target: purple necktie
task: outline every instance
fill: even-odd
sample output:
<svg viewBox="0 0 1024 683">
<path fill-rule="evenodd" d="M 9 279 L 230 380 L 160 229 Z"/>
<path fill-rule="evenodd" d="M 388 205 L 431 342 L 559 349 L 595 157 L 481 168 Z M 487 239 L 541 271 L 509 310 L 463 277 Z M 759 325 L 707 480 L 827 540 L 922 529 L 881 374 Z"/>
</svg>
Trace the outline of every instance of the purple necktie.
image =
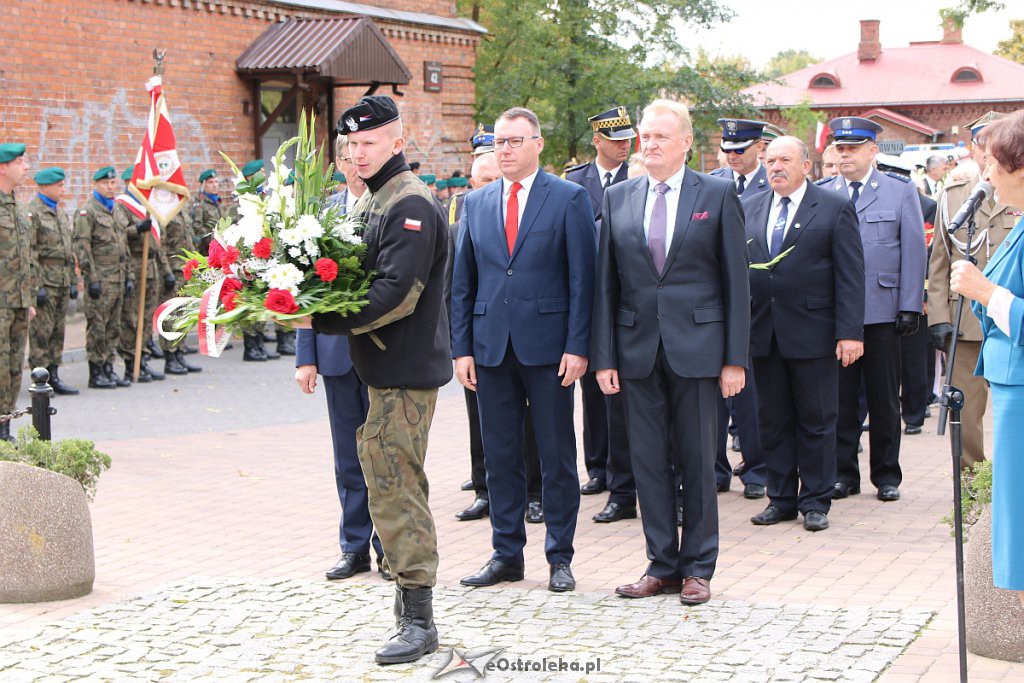
<svg viewBox="0 0 1024 683">
<path fill-rule="evenodd" d="M 657 272 L 661 274 L 665 265 L 666 253 L 667 208 L 665 194 L 670 188 L 666 183 L 658 183 L 655 187 L 656 196 L 650 219 L 648 233 L 648 247 Z"/>
</svg>

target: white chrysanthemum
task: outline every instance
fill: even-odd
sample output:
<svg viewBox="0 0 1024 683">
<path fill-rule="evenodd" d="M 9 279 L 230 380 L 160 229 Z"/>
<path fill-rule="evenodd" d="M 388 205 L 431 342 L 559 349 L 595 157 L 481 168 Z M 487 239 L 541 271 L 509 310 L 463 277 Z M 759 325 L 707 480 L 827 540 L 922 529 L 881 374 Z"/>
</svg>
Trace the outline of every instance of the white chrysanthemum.
<svg viewBox="0 0 1024 683">
<path fill-rule="evenodd" d="M 308 238 L 304 243 L 303 247 L 305 251 L 309 256 L 313 258 L 317 258 L 320 254 L 320 252 L 316 242 Z"/>
<path fill-rule="evenodd" d="M 309 240 L 318 238 L 323 235 L 323 227 L 316 217 L 312 215 L 307 214 L 299 216 L 296 227 L 304 239 Z"/>
<path fill-rule="evenodd" d="M 288 254 L 293 258 L 297 259 L 302 255 L 302 251 L 298 246 L 293 246 L 288 249 Z"/>
<path fill-rule="evenodd" d="M 309 266 L 311 263 L 311 259 L 306 256 L 302 256 L 298 258 L 299 263 L 300 263 L 305 266 Z"/>
<path fill-rule="evenodd" d="M 278 237 L 283 244 L 290 246 L 299 246 L 304 240 L 297 227 L 292 227 L 283 229 L 279 232 Z"/>
<path fill-rule="evenodd" d="M 357 222 L 345 220 L 333 227 L 332 234 L 343 241 L 353 244 L 362 242 L 356 231 L 358 226 Z"/>
<path fill-rule="evenodd" d="M 303 273 L 295 265 L 287 264 L 279 264 L 270 268 L 261 275 L 261 279 L 268 284 L 269 288 L 288 290 L 293 296 L 298 294 L 298 284 L 303 280 Z"/>
</svg>

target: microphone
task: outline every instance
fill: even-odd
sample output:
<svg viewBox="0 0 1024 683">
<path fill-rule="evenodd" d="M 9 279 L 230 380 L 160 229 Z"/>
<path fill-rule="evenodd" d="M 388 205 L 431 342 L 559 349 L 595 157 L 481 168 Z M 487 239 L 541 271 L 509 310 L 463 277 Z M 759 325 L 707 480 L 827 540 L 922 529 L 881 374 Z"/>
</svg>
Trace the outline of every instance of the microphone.
<svg viewBox="0 0 1024 683">
<path fill-rule="evenodd" d="M 964 202 L 947 227 L 948 234 L 952 234 L 971 218 L 975 213 L 980 203 L 990 195 L 993 189 L 991 184 L 985 181 L 979 181 L 968 198 Z"/>
</svg>

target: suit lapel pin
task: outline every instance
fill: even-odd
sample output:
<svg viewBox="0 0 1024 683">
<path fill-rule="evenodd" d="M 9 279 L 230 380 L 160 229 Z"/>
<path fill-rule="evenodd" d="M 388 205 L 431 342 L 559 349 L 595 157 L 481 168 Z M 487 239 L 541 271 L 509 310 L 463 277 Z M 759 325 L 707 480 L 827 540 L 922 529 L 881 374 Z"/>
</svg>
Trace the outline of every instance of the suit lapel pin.
<svg viewBox="0 0 1024 683">
<path fill-rule="evenodd" d="M 794 229 L 800 229 L 801 225 L 799 223 L 795 223 L 793 226 Z"/>
<path fill-rule="evenodd" d="M 877 189 L 878 185 L 877 181 L 873 180 L 869 182 L 872 189 Z"/>
</svg>

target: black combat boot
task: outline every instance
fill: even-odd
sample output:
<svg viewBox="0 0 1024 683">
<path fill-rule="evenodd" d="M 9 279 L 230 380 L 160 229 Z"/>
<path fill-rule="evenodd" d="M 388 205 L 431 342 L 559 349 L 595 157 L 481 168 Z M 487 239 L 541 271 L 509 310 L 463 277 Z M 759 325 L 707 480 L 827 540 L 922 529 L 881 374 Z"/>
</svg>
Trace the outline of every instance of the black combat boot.
<svg viewBox="0 0 1024 683">
<path fill-rule="evenodd" d="M 165 365 L 164 372 L 169 375 L 184 375 L 188 374 L 188 370 L 179 363 L 177 355 L 173 350 L 168 350 L 165 355 Z"/>
<path fill-rule="evenodd" d="M 144 352 L 140 366 L 140 374 L 144 371 L 148 373 L 153 380 L 160 381 L 165 380 L 165 375 L 154 368 L 148 365 L 149 356 Z"/>
<path fill-rule="evenodd" d="M 256 334 L 258 346 L 268 360 L 278 359 L 280 358 L 280 354 L 269 349 L 265 346 L 266 336 L 262 333 L 258 333 Z"/>
<path fill-rule="evenodd" d="M 77 395 L 81 392 L 78 389 L 66 384 L 59 378 L 57 365 L 52 365 L 47 367 L 50 376 L 49 383 L 54 392 L 59 395 Z"/>
<path fill-rule="evenodd" d="M 296 355 L 296 347 L 295 345 L 296 331 L 279 331 L 277 334 L 277 353 L 281 355 L 292 356 Z"/>
<path fill-rule="evenodd" d="M 261 338 L 258 332 L 253 334 L 245 334 L 243 337 L 244 346 L 243 361 L 267 361 L 266 353 L 262 350 L 260 342 Z"/>
<path fill-rule="evenodd" d="M 398 625 L 398 632 L 382 647 L 376 651 L 375 659 L 378 664 L 394 664 L 411 662 L 438 650 L 438 634 L 433 621 L 432 598 L 432 589 L 428 587 L 408 588 L 400 587 L 402 607 Z"/>
<path fill-rule="evenodd" d="M 93 388 L 115 388 L 118 386 L 114 382 L 107 377 L 101 364 L 88 361 L 90 376 L 88 383 L 88 387 Z"/>
<path fill-rule="evenodd" d="M 184 352 L 180 349 L 173 352 L 179 364 L 190 373 L 197 373 L 202 372 L 202 367 L 190 364 L 185 358 Z"/>
<path fill-rule="evenodd" d="M 125 356 L 125 380 L 130 383 L 132 380 L 134 368 L 134 356 Z M 143 360 L 140 364 L 139 374 L 137 380 L 140 383 L 149 383 L 153 381 L 153 378 L 150 374 Z"/>
<path fill-rule="evenodd" d="M 151 357 L 158 359 L 163 359 L 165 356 L 163 352 L 151 337 L 145 344 L 145 351 L 148 352 Z"/>
<path fill-rule="evenodd" d="M 114 370 L 112 363 L 109 361 L 103 364 L 102 369 L 105 375 L 118 387 L 127 387 L 131 385 L 130 379 L 120 377 Z"/>
<path fill-rule="evenodd" d="M 198 349 L 193 347 L 188 346 L 186 342 L 182 341 L 178 347 L 184 354 L 188 355 L 192 355 L 198 353 Z M 226 348 L 231 348 L 230 342 Z"/>
<path fill-rule="evenodd" d="M 0 441 L 15 442 L 15 438 L 11 435 L 10 430 L 10 421 L 0 421 Z"/>
</svg>

